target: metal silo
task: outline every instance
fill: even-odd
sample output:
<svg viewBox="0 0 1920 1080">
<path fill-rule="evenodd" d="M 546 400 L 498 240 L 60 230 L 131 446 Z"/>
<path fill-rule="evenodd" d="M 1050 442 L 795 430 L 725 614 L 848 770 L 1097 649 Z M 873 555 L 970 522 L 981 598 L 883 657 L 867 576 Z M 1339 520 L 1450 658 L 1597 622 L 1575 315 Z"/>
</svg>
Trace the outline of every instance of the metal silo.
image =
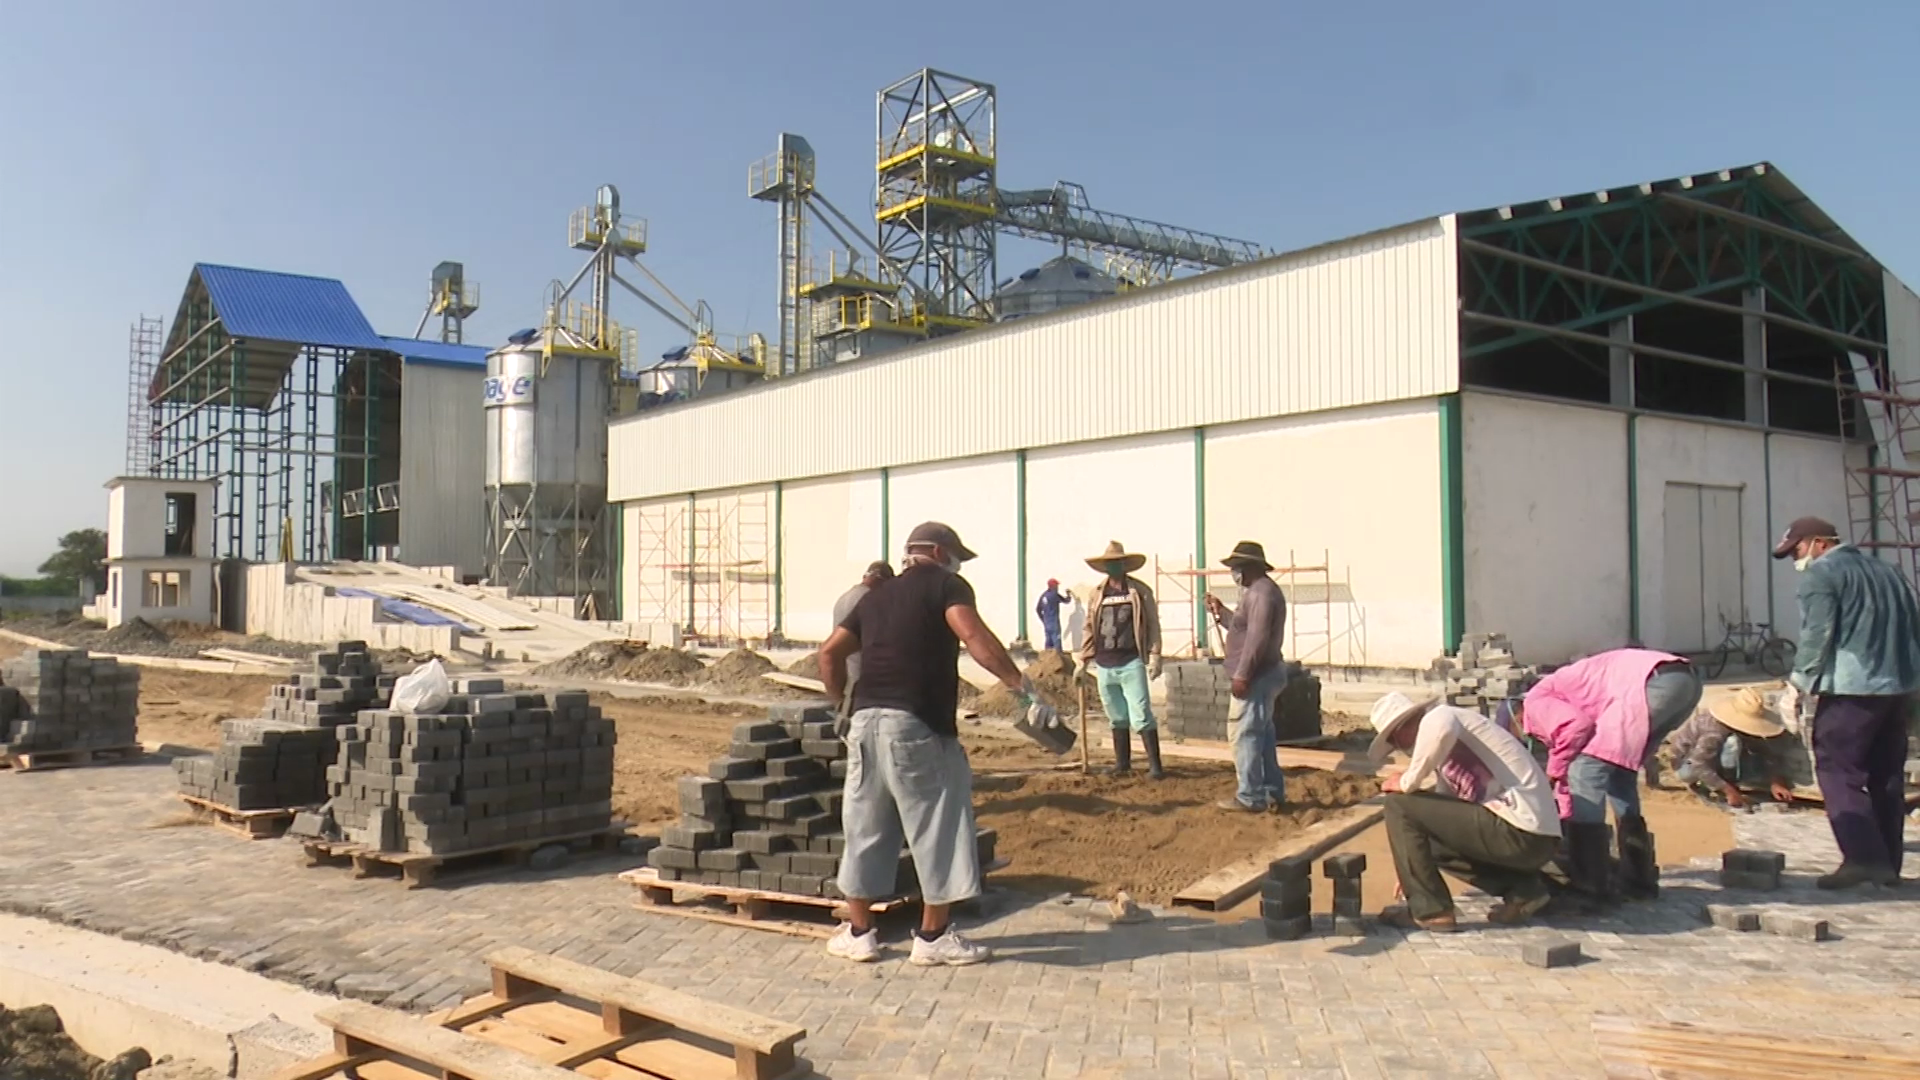
<svg viewBox="0 0 1920 1080">
<path fill-rule="evenodd" d="M 604 607 L 609 588 L 606 513 L 608 424 L 614 359 L 549 332 L 526 332 L 488 355 L 485 385 L 486 491 L 489 514 L 489 579 L 512 595 L 576 597 L 583 615 Z"/>
<path fill-rule="evenodd" d="M 1001 321 L 1041 314 L 1115 295 L 1120 285 L 1116 279 L 1072 256 L 1059 256 L 1003 285 L 995 295 L 995 309 Z"/>
</svg>

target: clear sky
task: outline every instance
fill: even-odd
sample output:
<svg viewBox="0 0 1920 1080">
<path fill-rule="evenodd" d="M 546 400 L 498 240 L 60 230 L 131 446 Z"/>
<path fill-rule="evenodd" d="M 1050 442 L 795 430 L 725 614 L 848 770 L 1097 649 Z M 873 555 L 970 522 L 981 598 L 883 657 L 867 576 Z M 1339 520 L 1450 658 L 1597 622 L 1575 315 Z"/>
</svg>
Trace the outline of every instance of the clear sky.
<svg viewBox="0 0 1920 1080">
<path fill-rule="evenodd" d="M 742 2 L 342 0 L 321 4 L 0 1 L 0 316 L 7 395 L 0 417 L 0 573 L 29 574 L 69 529 L 105 525 L 105 482 L 124 464 L 127 327 L 141 313 L 171 317 L 196 260 L 340 277 L 381 333 L 412 333 L 435 262 L 460 259 L 484 292 L 467 339 L 488 344 L 538 320 L 545 285 L 581 265 L 564 241 L 568 214 L 608 181 L 620 187 L 626 212 L 651 219 L 649 266 L 682 296 L 710 301 L 720 331 L 774 330 L 774 210 L 746 197 L 746 169 L 792 130 L 816 147 L 822 191 L 857 220 L 870 220 L 876 91 L 926 65 L 997 86 L 1002 187 L 1080 181 L 1098 207 L 1293 248 L 1430 215 L 1771 160 L 1908 282 L 1920 281 L 1920 221 L 1914 210 L 1920 4 L 1682 0 L 1275 3 L 1054 2 L 828 6 Z M 679 333 L 634 302 L 617 311 L 654 354 L 678 343 Z M 1043 248 L 1005 244 L 1001 277 L 1046 257 Z"/>
</svg>

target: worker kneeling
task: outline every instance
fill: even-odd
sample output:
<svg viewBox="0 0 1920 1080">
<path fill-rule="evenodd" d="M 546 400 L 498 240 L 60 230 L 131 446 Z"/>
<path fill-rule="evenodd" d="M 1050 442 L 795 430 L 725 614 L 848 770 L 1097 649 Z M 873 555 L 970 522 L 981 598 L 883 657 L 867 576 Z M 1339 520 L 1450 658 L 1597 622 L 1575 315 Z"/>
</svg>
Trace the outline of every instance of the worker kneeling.
<svg viewBox="0 0 1920 1080">
<path fill-rule="evenodd" d="M 1370 719 L 1377 733 L 1369 751 L 1375 761 L 1383 761 L 1391 748 L 1408 752 L 1412 758 L 1403 772 L 1385 777 L 1385 823 L 1405 907 L 1384 910 L 1381 920 L 1405 928 L 1447 933 L 1457 929 L 1453 899 L 1441 875 L 1442 870 L 1502 900 L 1489 914 L 1490 922 L 1516 925 L 1545 907 L 1551 898 L 1540 870 L 1557 852 L 1560 830 L 1553 787 L 1522 742 L 1479 713 L 1433 701 L 1418 703 L 1397 692 L 1385 695 L 1374 705 Z"/>
<path fill-rule="evenodd" d="M 1788 729 L 1760 689 L 1748 687 L 1699 711 L 1676 731 L 1668 742 L 1679 777 L 1702 797 L 1723 799 L 1731 808 L 1744 808 L 1750 801 L 1739 786 L 1743 780 L 1765 778 L 1774 800 L 1789 804 L 1794 796 L 1785 775 L 1783 759 L 1789 744 Z"/>
</svg>

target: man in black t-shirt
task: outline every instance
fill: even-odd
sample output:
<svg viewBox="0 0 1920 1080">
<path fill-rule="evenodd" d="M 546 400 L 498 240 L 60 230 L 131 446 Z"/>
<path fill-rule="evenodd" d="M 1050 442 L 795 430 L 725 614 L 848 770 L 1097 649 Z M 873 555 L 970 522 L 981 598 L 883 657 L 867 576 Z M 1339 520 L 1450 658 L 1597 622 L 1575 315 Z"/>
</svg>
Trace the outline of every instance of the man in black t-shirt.
<svg viewBox="0 0 1920 1080">
<path fill-rule="evenodd" d="M 820 649 L 822 677 L 829 700 L 843 700 L 848 656 L 857 651 L 862 659 L 847 732 L 848 763 L 842 812 L 845 846 L 837 885 L 848 901 L 850 919 L 828 944 L 831 955 L 862 962 L 880 958 L 870 903 L 895 894 L 902 842 L 910 849 L 920 884 L 923 919 L 912 944 L 911 962 L 925 966 L 974 964 L 990 958 L 990 950 L 961 936 L 950 926 L 950 906 L 980 893 L 982 874 L 977 855 L 970 768 L 957 736 L 958 656 L 963 643 L 972 657 L 1035 710 L 1032 688 L 977 613 L 973 588 L 959 573 L 961 564 L 974 557 L 949 526 L 928 521 L 908 535 L 906 567 L 895 578 L 875 584 Z"/>
</svg>

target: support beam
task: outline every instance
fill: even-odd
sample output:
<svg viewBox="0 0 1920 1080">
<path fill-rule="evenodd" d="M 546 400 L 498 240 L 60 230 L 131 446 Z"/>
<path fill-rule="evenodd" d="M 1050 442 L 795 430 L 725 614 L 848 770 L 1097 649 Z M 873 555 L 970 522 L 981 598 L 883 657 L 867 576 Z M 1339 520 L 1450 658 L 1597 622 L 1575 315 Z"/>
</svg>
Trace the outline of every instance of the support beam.
<svg viewBox="0 0 1920 1080">
<path fill-rule="evenodd" d="M 1465 628 L 1464 473 L 1463 457 L 1462 398 L 1458 392 L 1439 398 L 1441 534 L 1440 553 L 1442 566 L 1441 655 L 1454 657 L 1458 653 Z"/>
<path fill-rule="evenodd" d="M 1208 564 L 1206 525 L 1205 468 L 1205 429 L 1197 426 L 1193 432 L 1194 442 L 1193 447 L 1194 475 L 1193 486 L 1195 545 L 1193 564 L 1194 568 L 1205 568 Z M 1212 635 L 1207 631 L 1209 617 L 1204 603 L 1207 592 L 1207 577 L 1198 574 L 1194 579 L 1194 625 L 1197 629 L 1196 637 L 1201 655 L 1210 656 Z"/>
<path fill-rule="evenodd" d="M 1642 644 L 1641 623 L 1638 492 L 1637 432 L 1638 413 L 1629 412 L 1626 422 L 1626 474 L 1627 522 L 1628 602 L 1629 644 L 1637 647 Z"/>
<path fill-rule="evenodd" d="M 1016 529 L 1015 545 L 1016 559 L 1016 584 L 1017 640 L 1027 641 L 1029 633 L 1028 619 L 1029 595 L 1027 546 L 1028 537 L 1026 451 L 1018 449 L 1015 453 Z"/>
<path fill-rule="evenodd" d="M 776 480 L 773 485 L 773 551 L 772 584 L 772 624 L 769 635 L 779 640 L 784 638 L 784 563 L 783 506 L 784 486 L 782 481 Z"/>
<path fill-rule="evenodd" d="M 1766 290 L 1757 287 L 1745 290 L 1742 295 L 1742 305 L 1747 311 L 1742 317 L 1743 359 L 1748 371 L 1744 378 L 1745 388 L 1745 419 L 1752 424 L 1764 426 L 1768 423 L 1766 326 L 1763 318 L 1766 308 Z"/>
<path fill-rule="evenodd" d="M 1802 244 L 1844 259 L 1861 261 L 1871 266 L 1875 265 L 1871 257 L 1863 252 L 1810 235 L 1788 226 L 1697 198 L 1691 198 L 1668 192 L 1658 192 L 1655 197 L 1665 203 L 1683 207 L 1696 212 L 1717 216 L 1744 226 Z"/>
<path fill-rule="evenodd" d="M 1609 337 L 1613 343 L 1609 348 L 1610 403 L 1616 407 L 1630 409 L 1635 407 L 1636 399 L 1633 345 L 1634 328 L 1633 317 L 1629 316 L 1613 322 L 1609 328 Z"/>
<path fill-rule="evenodd" d="M 1463 320 L 1511 329 L 1534 329 L 1553 337 L 1559 337 L 1605 348 L 1612 349 L 1617 343 L 1610 337 L 1552 326 L 1527 323 L 1514 319 L 1472 312 L 1462 312 Z M 1633 342 L 1627 346 L 1634 354 L 1661 358 L 1744 374 L 1748 371 L 1744 364 Z M 1769 379 L 1815 387 L 1828 391 L 1832 390 L 1832 381 L 1776 371 L 1766 374 Z"/>
</svg>

